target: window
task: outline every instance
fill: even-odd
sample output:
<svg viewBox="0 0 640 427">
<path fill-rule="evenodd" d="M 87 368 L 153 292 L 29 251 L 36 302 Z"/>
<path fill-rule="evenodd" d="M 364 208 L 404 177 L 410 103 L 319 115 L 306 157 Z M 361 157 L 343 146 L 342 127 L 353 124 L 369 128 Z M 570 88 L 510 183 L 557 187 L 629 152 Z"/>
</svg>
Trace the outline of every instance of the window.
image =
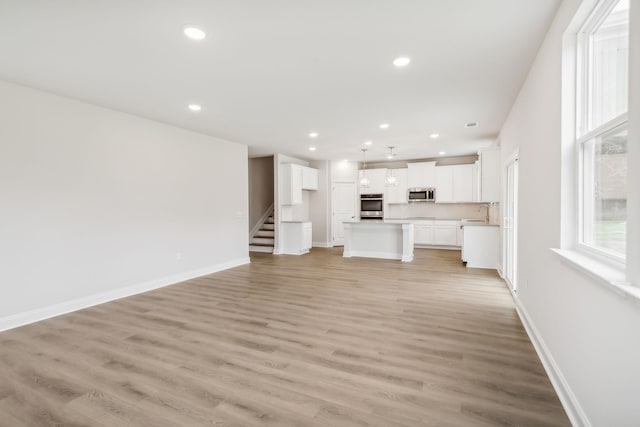
<svg viewBox="0 0 640 427">
<path fill-rule="evenodd" d="M 578 244 L 580 248 L 624 263 L 626 255 L 627 193 L 627 157 L 629 41 L 629 0 L 604 0 L 599 2 L 578 35 L 576 138 L 578 157 L 579 206 L 578 213 Z"/>
</svg>

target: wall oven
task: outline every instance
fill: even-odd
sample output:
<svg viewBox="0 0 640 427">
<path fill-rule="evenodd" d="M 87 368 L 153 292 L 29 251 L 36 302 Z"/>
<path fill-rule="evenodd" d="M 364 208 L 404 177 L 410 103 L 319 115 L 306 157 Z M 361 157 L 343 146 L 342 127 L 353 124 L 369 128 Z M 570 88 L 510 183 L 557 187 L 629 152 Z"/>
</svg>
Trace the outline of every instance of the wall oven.
<svg viewBox="0 0 640 427">
<path fill-rule="evenodd" d="M 428 188 L 408 188 L 408 203 L 419 202 L 435 202 L 435 188 L 430 187 Z"/>
<path fill-rule="evenodd" d="M 360 208 L 360 216 L 362 220 L 369 219 L 383 219 L 384 215 L 383 202 L 383 194 L 365 194 L 361 195 Z"/>
</svg>

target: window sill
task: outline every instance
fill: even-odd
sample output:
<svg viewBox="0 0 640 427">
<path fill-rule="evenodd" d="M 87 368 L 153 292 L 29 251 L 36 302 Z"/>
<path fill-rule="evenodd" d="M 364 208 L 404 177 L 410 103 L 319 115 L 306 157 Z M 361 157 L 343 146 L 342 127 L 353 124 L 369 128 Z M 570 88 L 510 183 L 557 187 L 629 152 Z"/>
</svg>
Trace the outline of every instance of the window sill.
<svg viewBox="0 0 640 427">
<path fill-rule="evenodd" d="M 640 288 L 633 285 L 626 281 L 625 273 L 622 271 L 575 250 L 571 250 L 551 248 L 553 252 L 560 256 L 562 260 L 572 267 L 588 275 L 615 292 L 622 296 L 633 299 L 640 304 Z"/>
</svg>

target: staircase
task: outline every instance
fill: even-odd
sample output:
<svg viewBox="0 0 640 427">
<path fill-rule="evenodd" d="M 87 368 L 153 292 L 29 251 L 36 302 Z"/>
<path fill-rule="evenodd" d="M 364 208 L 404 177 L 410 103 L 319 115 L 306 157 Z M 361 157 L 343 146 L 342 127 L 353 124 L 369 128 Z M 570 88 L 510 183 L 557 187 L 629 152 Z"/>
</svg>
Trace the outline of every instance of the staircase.
<svg viewBox="0 0 640 427">
<path fill-rule="evenodd" d="M 275 226 L 273 217 L 273 213 L 271 213 L 260 226 L 251 238 L 249 247 L 249 251 L 256 252 L 273 253 L 274 247 L 274 240 Z"/>
</svg>

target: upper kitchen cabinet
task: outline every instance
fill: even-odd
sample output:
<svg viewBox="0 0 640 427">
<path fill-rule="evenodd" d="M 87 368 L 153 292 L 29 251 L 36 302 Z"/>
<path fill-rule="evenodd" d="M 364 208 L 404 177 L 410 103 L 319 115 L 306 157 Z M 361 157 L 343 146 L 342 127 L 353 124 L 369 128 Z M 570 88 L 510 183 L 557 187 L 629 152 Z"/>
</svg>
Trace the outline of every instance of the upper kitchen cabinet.
<svg viewBox="0 0 640 427">
<path fill-rule="evenodd" d="M 479 152 L 480 174 L 480 192 L 479 201 L 484 202 L 500 202 L 500 176 L 501 168 L 500 164 L 501 160 L 499 149 L 492 149 Z"/>
<path fill-rule="evenodd" d="M 408 186 L 407 184 L 408 180 L 408 168 L 403 168 L 401 169 L 388 169 L 387 175 L 395 177 L 395 184 L 389 184 L 386 191 L 385 202 L 392 204 L 404 204 L 408 203 L 408 196 L 407 192 Z"/>
<path fill-rule="evenodd" d="M 368 169 L 359 171 L 359 181 L 365 176 L 369 181 L 368 187 L 360 186 L 360 194 L 385 194 L 386 183 L 387 169 L 386 168 L 382 169 Z"/>
<path fill-rule="evenodd" d="M 435 167 L 436 183 L 436 203 L 468 203 L 477 201 L 477 168 L 476 164 L 467 164 L 463 165 L 441 166 Z"/>
<path fill-rule="evenodd" d="M 318 181 L 317 170 L 296 164 L 282 164 L 280 177 L 282 181 L 280 188 L 282 192 L 281 201 L 282 205 L 295 205 L 303 203 L 302 190 L 316 190 L 318 187 Z"/>
<path fill-rule="evenodd" d="M 407 184 L 408 188 L 421 188 L 434 187 L 436 184 L 436 162 L 421 162 L 417 163 L 408 163 L 408 177 Z"/>
<path fill-rule="evenodd" d="M 318 190 L 318 170 L 313 168 L 306 167 L 302 167 L 302 190 Z"/>
</svg>

